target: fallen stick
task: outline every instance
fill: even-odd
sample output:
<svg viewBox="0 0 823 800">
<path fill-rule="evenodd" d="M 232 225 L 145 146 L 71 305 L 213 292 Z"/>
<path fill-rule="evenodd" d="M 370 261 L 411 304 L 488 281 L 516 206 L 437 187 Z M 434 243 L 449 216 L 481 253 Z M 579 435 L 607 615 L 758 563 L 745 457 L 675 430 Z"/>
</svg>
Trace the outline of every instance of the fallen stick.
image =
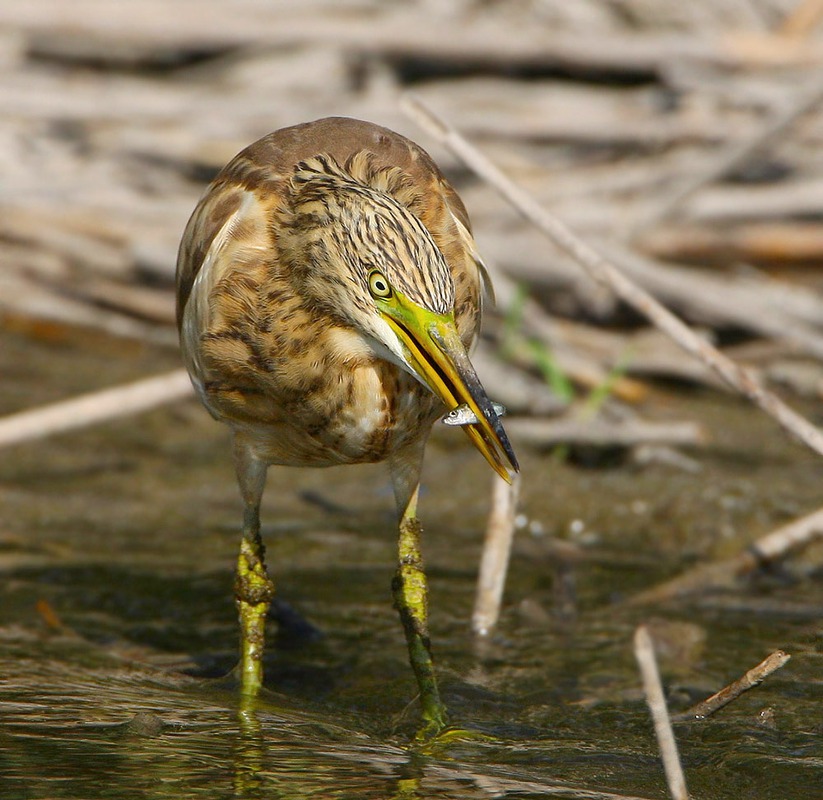
<svg viewBox="0 0 823 800">
<path fill-rule="evenodd" d="M 674 736 L 656 661 L 652 639 L 646 626 L 642 625 L 635 631 L 634 642 L 634 651 L 641 673 L 645 695 L 652 717 L 669 790 L 673 800 L 688 800 L 689 796 Z"/>
<path fill-rule="evenodd" d="M 758 685 L 770 675 L 782 667 L 790 660 L 791 656 L 779 650 L 772 653 L 765 659 L 742 676 L 725 687 L 710 697 L 694 705 L 686 711 L 674 716 L 673 721 L 684 721 L 704 719 L 725 706 L 747 691 Z"/>
<path fill-rule="evenodd" d="M 716 271 L 701 270 L 652 257 L 649 253 L 668 259 L 672 252 L 659 242 L 668 235 L 665 229 L 658 229 L 631 248 L 608 238 L 601 246 L 609 248 L 610 258 L 629 278 L 670 308 L 676 308 L 696 324 L 718 327 L 738 327 L 759 337 L 787 340 L 799 352 L 808 352 L 820 359 L 823 352 L 819 326 L 823 318 L 823 299 L 812 290 L 771 278 L 766 274 L 752 270 L 737 275 Z M 483 252 L 487 257 L 505 262 L 508 281 L 524 283 L 538 296 L 550 292 L 571 292 L 583 302 L 597 308 L 613 302 L 597 300 L 597 293 L 604 294 L 603 286 L 590 287 L 581 280 L 580 267 L 563 254 L 547 256 L 540 231 L 533 227 L 520 226 L 506 235 L 496 234 L 483 236 Z M 523 318 L 534 334 L 545 337 L 554 349 L 574 349 L 574 342 L 566 344 L 562 329 L 555 318 L 540 327 L 531 323 L 531 308 L 524 307 Z M 730 242 L 735 225 L 713 235 L 703 230 L 690 241 L 689 246 L 697 249 L 710 236 L 724 237 Z M 514 239 L 518 241 L 518 254 L 513 260 L 505 242 Z M 497 292 L 501 307 L 506 308 L 508 296 L 503 282 L 503 291 Z M 602 240 L 587 232 L 588 241 L 596 246 Z M 493 281 L 496 289 L 502 285 L 494 272 Z M 770 227 L 763 226 L 760 233 L 766 238 Z M 816 246 L 823 261 L 822 243 Z"/>
<path fill-rule="evenodd" d="M 644 291 L 649 291 L 682 309 L 688 309 L 691 314 L 715 324 L 731 323 L 778 341 L 786 341 L 798 352 L 811 355 L 823 361 L 823 341 L 817 324 L 822 315 L 811 324 L 788 313 L 779 299 L 778 282 L 772 287 L 763 279 L 749 281 L 745 284 L 730 285 L 728 290 L 723 290 L 724 280 L 708 279 L 681 266 L 677 267 L 645 256 L 616 242 L 610 242 L 611 258 L 628 277 L 642 285 Z M 699 246 L 701 234 L 694 237 L 692 244 Z"/>
<path fill-rule="evenodd" d="M 77 0 L 71 8 L 71 38 L 65 35 L 66 5 L 60 0 L 40 0 L 35 8 L 25 0 L 5 0 L 0 6 L 0 26 L 21 30 L 28 38 L 35 35 L 40 52 L 64 52 L 70 39 L 80 53 L 96 54 L 129 47 L 133 60 L 145 52 L 211 53 L 258 45 L 276 49 L 314 46 L 341 48 L 358 57 L 409 58 L 448 63 L 474 61 L 495 67 L 537 66 L 576 72 L 654 77 L 673 60 L 708 62 L 736 68 L 747 65 L 803 66 L 820 61 L 820 51 L 815 42 L 786 42 L 783 37 L 760 35 L 753 46 L 749 37 L 731 34 L 697 37 L 687 32 L 642 31 L 619 33 L 591 30 L 583 34 L 552 30 L 539 24 L 525 25 L 516 14 L 508 23 L 504 15 L 439 15 L 436 25 L 421 25 L 419 11 L 392 4 L 391 14 L 354 14 L 340 4 L 285 5 L 267 3 L 243 4 L 244 13 L 233 13 L 231 5 L 213 0 L 178 0 L 176 25 L 163 16 L 169 6 L 160 0 L 144 0 L 139 6 L 129 3 L 107 3 L 102 0 Z"/>
<path fill-rule="evenodd" d="M 817 539 L 823 537 L 823 508 L 811 514 L 796 520 L 770 533 L 758 540 L 734 557 L 717 562 L 700 565 L 673 579 L 631 597 L 625 604 L 632 606 L 655 604 L 674 598 L 680 598 L 713 589 L 727 588 L 740 578 L 760 567 L 785 557 L 789 553 L 807 546 Z"/>
<path fill-rule="evenodd" d="M 194 396 L 189 377 L 185 370 L 179 369 L 171 372 L 112 388 L 86 394 L 67 400 L 10 415 L 0 419 L 0 447 L 10 446 L 15 444 L 146 411 L 167 403 Z"/>
<path fill-rule="evenodd" d="M 485 541 L 480 564 L 475 603 L 472 619 L 472 629 L 476 634 L 484 636 L 497 624 L 508 565 L 515 524 L 515 514 L 520 482 L 520 473 L 513 475 L 511 486 L 496 475 L 494 479 L 491 513 L 488 520 Z"/>
<path fill-rule="evenodd" d="M 777 221 L 738 222 L 724 220 L 722 225 L 708 225 L 689 223 L 667 223 L 635 239 L 636 246 L 652 256 L 668 261 L 686 262 L 705 266 L 709 264 L 750 263 L 782 267 L 795 265 L 802 266 L 816 264 L 823 260 L 823 236 L 818 225 L 804 221 Z"/>
<path fill-rule="evenodd" d="M 823 17 L 823 2 L 819 0 L 803 0 L 795 8 L 786 15 L 776 30 L 779 35 L 790 37 L 805 38 L 809 36 L 820 22 Z"/>
<path fill-rule="evenodd" d="M 627 277 L 599 252 L 582 240 L 563 223 L 540 206 L 531 196 L 516 185 L 456 130 L 437 116 L 417 99 L 407 95 L 403 99 L 403 110 L 436 139 L 450 148 L 477 174 L 496 189 L 525 216 L 600 283 L 608 286 L 623 300 L 671 337 L 686 351 L 698 357 L 734 388 L 775 419 L 787 431 L 817 453 L 823 456 L 823 433 L 761 385 L 750 371 L 732 361 L 696 334 L 680 319 Z"/>
<path fill-rule="evenodd" d="M 559 444 L 572 444 L 608 447 L 631 447 L 639 444 L 662 443 L 671 445 L 699 447 L 705 445 L 708 438 L 704 429 L 697 423 L 686 421 L 655 422 L 633 419 L 617 422 L 610 422 L 602 419 L 579 416 L 553 420 L 549 419 L 513 418 L 506 422 L 506 429 L 512 438 L 520 439 L 534 447 L 549 447 Z"/>
<path fill-rule="evenodd" d="M 762 128 L 744 142 L 734 144 L 722 152 L 706 166 L 702 169 L 693 171 L 687 179 L 675 187 L 668 196 L 664 197 L 656 204 L 652 213 L 644 218 L 634 227 L 634 231 L 647 228 L 672 216 L 673 212 L 687 199 L 704 186 L 720 179 L 735 169 L 741 167 L 758 151 L 774 142 L 778 137 L 801 117 L 812 110 L 823 101 L 823 76 L 817 74 L 795 100 L 784 109 L 771 117 Z"/>
<path fill-rule="evenodd" d="M 112 336 L 160 345 L 164 347 L 177 346 L 178 338 L 176 330 L 142 321 L 118 311 L 101 308 L 79 299 L 61 294 L 56 287 L 27 278 L 3 261 L 3 270 L 0 276 L 0 328 L 6 327 L 8 320 L 15 321 L 29 320 L 29 324 L 39 322 L 52 323 L 91 330 L 98 330 Z M 4 248 L 0 244 L 0 262 L 2 258 Z"/>
</svg>

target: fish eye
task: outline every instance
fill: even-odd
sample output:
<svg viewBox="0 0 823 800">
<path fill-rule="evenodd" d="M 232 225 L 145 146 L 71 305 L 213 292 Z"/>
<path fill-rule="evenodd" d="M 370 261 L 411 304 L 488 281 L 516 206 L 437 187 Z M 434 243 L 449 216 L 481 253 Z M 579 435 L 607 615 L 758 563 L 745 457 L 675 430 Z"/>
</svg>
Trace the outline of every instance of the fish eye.
<svg viewBox="0 0 823 800">
<path fill-rule="evenodd" d="M 389 298 L 392 294 L 391 288 L 385 276 L 379 270 L 372 270 L 368 276 L 368 283 L 369 289 L 373 297 L 383 299 Z"/>
</svg>

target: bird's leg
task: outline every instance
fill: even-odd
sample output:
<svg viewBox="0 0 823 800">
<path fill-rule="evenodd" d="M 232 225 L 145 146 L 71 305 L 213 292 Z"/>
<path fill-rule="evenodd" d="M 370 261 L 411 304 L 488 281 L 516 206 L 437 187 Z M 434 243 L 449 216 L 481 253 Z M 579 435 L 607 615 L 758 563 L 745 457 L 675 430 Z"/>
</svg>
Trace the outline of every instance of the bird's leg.
<svg viewBox="0 0 823 800">
<path fill-rule="evenodd" d="M 418 684 L 424 724 L 417 738 L 427 739 L 439 733 L 447 724 L 445 707 L 441 701 L 433 666 L 428 628 L 427 582 L 420 547 L 422 527 L 417 517 L 417 504 L 422 453 L 422 444 L 419 453 L 415 452 L 412 458 L 408 452 L 391 458 L 390 465 L 399 515 L 399 553 L 398 566 L 392 585 L 395 606 L 399 613 L 406 637 L 411 664 Z"/>
<path fill-rule="evenodd" d="M 446 711 L 440 697 L 433 665 L 428 624 L 427 582 L 420 547 L 421 525 L 416 516 L 417 491 L 413 498 L 400 520 L 399 533 L 399 555 L 398 566 L 392 585 L 395 606 L 399 612 L 406 637 L 410 660 L 419 688 L 424 726 L 420 733 L 420 738 L 427 738 L 440 732 L 446 725 Z"/>
<path fill-rule="evenodd" d="M 266 477 L 267 465 L 255 457 L 239 442 L 235 442 L 235 460 L 238 480 L 244 504 L 243 530 L 235 584 L 235 593 L 241 629 L 240 654 L 240 670 L 241 692 L 245 695 L 256 695 L 262 686 L 263 678 L 263 659 L 266 617 L 274 591 L 274 585 L 267 576 L 265 564 L 265 550 L 260 533 L 260 504 Z"/>
</svg>

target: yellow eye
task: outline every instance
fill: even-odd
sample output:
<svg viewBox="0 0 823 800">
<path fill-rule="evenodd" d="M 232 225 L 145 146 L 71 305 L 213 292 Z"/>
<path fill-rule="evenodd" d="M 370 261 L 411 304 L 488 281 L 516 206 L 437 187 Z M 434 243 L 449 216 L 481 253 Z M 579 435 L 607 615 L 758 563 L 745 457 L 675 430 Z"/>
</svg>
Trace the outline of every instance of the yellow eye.
<svg viewBox="0 0 823 800">
<path fill-rule="evenodd" d="M 386 299 L 392 295 L 392 290 L 385 276 L 379 270 L 372 270 L 368 276 L 368 283 L 371 294 L 376 298 Z"/>
</svg>

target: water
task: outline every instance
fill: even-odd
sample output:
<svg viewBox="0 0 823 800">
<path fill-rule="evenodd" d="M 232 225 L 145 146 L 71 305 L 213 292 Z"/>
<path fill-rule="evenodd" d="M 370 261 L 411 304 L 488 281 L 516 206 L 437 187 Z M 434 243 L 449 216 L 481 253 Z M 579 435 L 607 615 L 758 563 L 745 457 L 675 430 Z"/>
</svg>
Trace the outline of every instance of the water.
<svg viewBox="0 0 823 800">
<path fill-rule="evenodd" d="M 230 678 L 237 633 L 231 588 L 240 513 L 225 431 L 192 404 L 5 451 L 0 472 L 0 799 L 189 798 L 664 798 L 668 795 L 630 644 L 635 625 L 649 621 L 657 635 L 670 706 L 677 712 L 717 690 L 779 647 L 793 655 L 787 667 L 707 721 L 675 726 L 688 782 L 695 798 L 823 798 L 823 694 L 820 622 L 823 603 L 819 547 L 725 592 L 635 609 L 622 601 L 702 560 L 734 554 L 748 541 L 818 505 L 822 466 L 744 404 L 715 394 L 661 393 L 647 411 L 660 417 L 702 419 L 713 434 L 713 447 L 696 455 L 703 469 L 695 475 L 661 467 L 637 468 L 621 461 L 589 469 L 518 446 L 524 465 L 523 511 L 531 526 L 518 535 L 501 623 L 489 641 L 475 641 L 468 628 L 491 474 L 456 430 L 441 430 L 430 449 L 421 504 L 431 587 L 431 627 L 443 693 L 454 723 L 476 734 L 425 753 L 407 747 L 417 723 L 413 681 L 389 589 L 394 557 L 391 489 L 380 465 L 322 471 L 272 469 L 265 501 L 264 532 L 279 596 L 292 610 L 267 656 L 267 694 L 254 708 L 242 708 Z M 175 366 L 175 354 L 76 335 L 45 339 L 6 331 L 0 342 L 0 412 Z M 562 569 L 551 544 L 557 537 L 578 548 Z"/>
</svg>

